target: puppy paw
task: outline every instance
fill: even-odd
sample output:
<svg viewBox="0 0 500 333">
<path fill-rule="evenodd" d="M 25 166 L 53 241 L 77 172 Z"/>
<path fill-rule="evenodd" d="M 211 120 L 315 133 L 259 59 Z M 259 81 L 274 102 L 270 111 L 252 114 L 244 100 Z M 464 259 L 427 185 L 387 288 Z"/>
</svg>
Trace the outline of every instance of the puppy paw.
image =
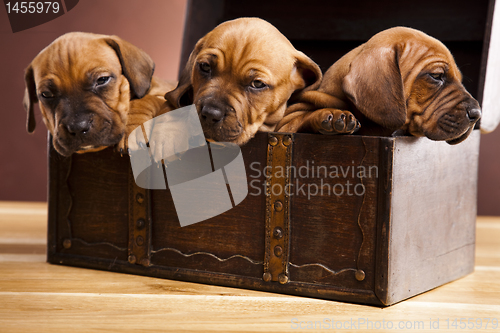
<svg viewBox="0 0 500 333">
<path fill-rule="evenodd" d="M 316 116 L 319 124 L 318 132 L 324 134 L 351 134 L 357 131 L 361 126 L 353 114 L 348 111 L 343 111 L 336 109 L 322 109 L 322 110 L 315 111 L 319 114 Z"/>
<path fill-rule="evenodd" d="M 183 154 L 189 149 L 198 147 L 205 144 L 205 138 L 196 113 L 192 116 L 196 121 L 194 127 L 189 120 L 190 113 L 167 113 L 144 123 L 128 135 L 128 152 L 133 153 L 134 151 L 147 149 L 153 162 L 166 164 L 181 159 Z"/>
<path fill-rule="evenodd" d="M 143 142 L 142 135 L 142 130 L 137 125 L 132 126 L 127 126 L 125 132 L 120 141 L 115 147 L 115 150 L 123 156 L 127 153 L 130 149 L 135 150 L 139 149 L 139 143 Z M 139 131 L 141 134 L 141 136 L 138 136 Z M 139 128 L 138 131 L 135 131 L 136 128 Z"/>
<path fill-rule="evenodd" d="M 135 151 L 141 149 L 145 149 L 147 146 L 147 142 L 148 142 L 147 138 L 144 138 L 143 129 L 142 131 L 142 126 L 135 126 L 133 127 L 127 128 L 126 141 L 127 149 L 130 153 L 130 151 Z"/>
<path fill-rule="evenodd" d="M 119 153 L 123 156 L 126 153 L 128 149 L 127 141 L 128 137 L 127 133 L 125 133 L 122 137 L 120 141 L 115 147 L 115 151 Z"/>
<path fill-rule="evenodd" d="M 182 153 L 189 149 L 189 139 L 187 133 L 183 133 L 182 131 L 162 130 L 155 128 L 155 130 L 152 134 L 149 142 L 150 154 L 154 161 L 158 163 L 163 160 L 165 164 L 167 164 L 176 160 L 181 159 Z"/>
</svg>

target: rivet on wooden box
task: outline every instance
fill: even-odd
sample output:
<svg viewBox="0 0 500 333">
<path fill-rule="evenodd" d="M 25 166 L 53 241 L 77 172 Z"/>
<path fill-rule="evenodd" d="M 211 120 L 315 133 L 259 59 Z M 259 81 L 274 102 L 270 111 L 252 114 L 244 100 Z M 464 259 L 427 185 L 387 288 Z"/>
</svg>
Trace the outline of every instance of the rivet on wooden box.
<svg viewBox="0 0 500 333">
<path fill-rule="evenodd" d="M 128 258 L 128 262 L 131 264 L 135 264 L 136 262 L 136 256 L 134 255 L 129 255 Z"/>
<path fill-rule="evenodd" d="M 67 249 L 71 248 L 72 244 L 72 243 L 71 239 L 64 239 L 63 243 L 63 247 L 66 249 Z"/>
</svg>

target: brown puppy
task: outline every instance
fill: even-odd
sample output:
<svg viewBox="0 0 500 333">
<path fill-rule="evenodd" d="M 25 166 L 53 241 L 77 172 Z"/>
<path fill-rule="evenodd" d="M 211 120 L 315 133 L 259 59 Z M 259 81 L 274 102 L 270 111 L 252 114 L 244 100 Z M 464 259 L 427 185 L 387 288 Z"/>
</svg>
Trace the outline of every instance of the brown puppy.
<svg viewBox="0 0 500 333">
<path fill-rule="evenodd" d="M 300 96 L 300 103 L 291 106 L 277 128 L 281 131 L 308 131 L 324 133 L 338 133 L 338 128 L 353 127 L 353 122 L 348 113 L 343 121 L 332 122 L 330 114 L 346 112 L 341 110 L 351 110 L 362 123 L 360 134 L 390 134 L 395 131 L 416 136 L 425 136 L 433 140 L 445 140 L 451 144 L 456 144 L 466 139 L 481 115 L 479 104 L 465 89 L 461 82 L 462 76 L 449 50 L 439 41 L 417 30 L 403 27 L 397 27 L 386 30 L 375 35 L 366 43 L 354 49 L 339 60 L 325 73 L 323 81 L 317 90 L 306 92 Z"/>
<path fill-rule="evenodd" d="M 222 23 L 197 42 L 182 73 L 178 86 L 175 90 L 166 94 L 165 98 L 176 108 L 195 103 L 206 139 L 235 143 L 242 145 L 254 136 L 257 131 L 273 131 L 276 125 L 282 118 L 289 99 L 295 93 L 318 87 L 322 74 L 318 66 L 309 58 L 301 52 L 296 50 L 292 45 L 274 26 L 263 20 L 256 18 L 241 18 Z"/>
<path fill-rule="evenodd" d="M 60 154 L 67 156 L 75 152 L 79 153 L 98 150 L 117 144 L 121 150 L 126 149 L 126 137 L 132 130 L 145 121 L 155 116 L 160 110 L 166 92 L 173 89 L 173 85 L 153 78 L 154 63 L 146 53 L 129 43 L 115 36 L 100 35 L 88 33 L 75 32 L 66 34 L 58 38 L 38 54 L 27 68 L 25 74 L 26 88 L 23 104 L 28 114 L 27 129 L 30 134 L 36 128 L 33 107 L 34 103 L 39 102 L 43 120 L 53 137 L 53 145 Z"/>
</svg>

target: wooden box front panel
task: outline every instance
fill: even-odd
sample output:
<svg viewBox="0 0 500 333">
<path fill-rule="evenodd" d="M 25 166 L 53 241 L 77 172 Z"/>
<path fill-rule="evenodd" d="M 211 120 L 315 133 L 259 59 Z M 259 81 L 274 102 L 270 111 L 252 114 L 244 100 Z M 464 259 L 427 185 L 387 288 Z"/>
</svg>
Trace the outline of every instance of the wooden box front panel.
<svg viewBox="0 0 500 333">
<path fill-rule="evenodd" d="M 49 261 L 51 254 L 56 253 L 108 260 L 127 261 L 128 239 L 128 198 L 129 188 L 128 177 L 130 166 L 129 157 L 122 157 L 109 149 L 95 153 L 79 155 L 75 154 L 68 158 L 60 156 L 51 146 L 49 152 L 49 247 Z"/>
<path fill-rule="evenodd" d="M 161 190 L 152 191 L 152 246 L 151 261 L 153 265 L 239 275 L 258 279 L 262 278 L 263 270 L 266 200 L 264 192 L 259 187 L 260 193 L 255 189 L 249 189 L 249 193 L 245 199 L 234 208 L 222 214 L 204 221 L 184 227 L 180 227 L 175 208 L 169 191 Z M 242 149 L 243 157 L 246 163 L 246 172 L 249 182 L 255 179 L 263 185 L 264 174 L 257 175 L 250 167 L 250 161 L 255 162 L 262 166 L 266 164 L 266 154 L 267 136 L 263 134 L 258 136 Z M 197 203 L 192 201 L 193 209 Z"/>
<path fill-rule="evenodd" d="M 327 136 L 300 135 L 295 137 L 293 165 L 296 171 L 292 181 L 291 212 L 291 234 L 290 279 L 296 281 L 334 286 L 354 290 L 374 290 L 375 256 L 379 171 L 379 149 L 380 139 L 372 137 L 337 137 L 333 139 Z M 357 271 L 366 276 L 359 281 L 355 276 Z"/>
<path fill-rule="evenodd" d="M 110 150 L 62 158 L 51 147 L 49 158 L 50 167 L 49 240 L 48 262 L 190 281 L 355 302 L 389 305 L 467 274 L 473 266 L 475 204 L 479 134 L 475 132 L 466 142 L 454 147 L 422 138 L 389 138 L 349 136 L 294 135 L 290 183 L 288 283 L 264 282 L 263 276 L 266 253 L 266 212 L 270 209 L 263 186 L 266 182 L 264 169 L 267 165 L 268 134 L 261 133 L 242 149 L 249 186 L 249 194 L 238 206 L 216 217 L 185 227 L 180 226 L 169 190 L 151 190 L 148 196 L 150 231 L 145 242 L 150 250 L 147 254 L 149 261 L 133 262 L 129 257 L 134 239 L 129 233 L 134 222 L 130 205 L 134 186 L 131 182 L 130 160 Z"/>
</svg>

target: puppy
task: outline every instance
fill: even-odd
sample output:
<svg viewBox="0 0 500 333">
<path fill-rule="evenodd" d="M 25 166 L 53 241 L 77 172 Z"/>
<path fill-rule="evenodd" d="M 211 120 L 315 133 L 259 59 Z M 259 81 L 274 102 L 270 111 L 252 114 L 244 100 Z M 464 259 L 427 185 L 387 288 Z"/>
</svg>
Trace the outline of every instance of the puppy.
<svg viewBox="0 0 500 333">
<path fill-rule="evenodd" d="M 444 140 L 453 145 L 466 139 L 481 116 L 480 105 L 466 90 L 462 84 L 462 76 L 449 50 L 439 41 L 419 31 L 403 27 L 396 27 L 381 32 L 372 37 L 368 42 L 354 49 L 339 60 L 325 73 L 323 81 L 317 90 L 305 92 L 299 96 L 299 102 L 289 107 L 284 118 L 276 128 L 280 131 L 303 131 L 333 134 L 354 131 L 357 125 L 355 117 L 362 123 L 361 134 L 391 135 L 395 130 L 397 134 L 410 134 L 416 136 L 425 136 L 433 140 Z M 334 115 L 342 115 L 336 119 Z"/>
<path fill-rule="evenodd" d="M 317 88 L 323 76 L 318 66 L 308 57 L 295 49 L 289 41 L 271 24 L 259 18 L 241 18 L 222 23 L 197 42 L 181 75 L 177 88 L 164 96 L 174 109 L 195 103 L 205 136 L 209 140 L 237 143 L 242 146 L 252 138 L 257 131 L 273 131 L 283 116 L 289 99 L 298 92 Z"/>
<path fill-rule="evenodd" d="M 117 144 L 122 151 L 126 148 L 126 136 L 137 126 L 158 114 L 164 101 L 164 94 L 174 88 L 173 84 L 153 78 L 154 64 L 150 57 L 143 51 L 118 37 L 77 32 L 72 32 L 59 37 L 36 56 L 26 70 L 25 75 L 26 88 L 23 103 L 28 114 L 27 121 L 27 129 L 30 134 L 35 130 L 34 104 L 38 101 L 43 120 L 53 137 L 53 146 L 61 155 L 68 156 L 75 152 L 80 153 L 99 150 Z"/>
</svg>

